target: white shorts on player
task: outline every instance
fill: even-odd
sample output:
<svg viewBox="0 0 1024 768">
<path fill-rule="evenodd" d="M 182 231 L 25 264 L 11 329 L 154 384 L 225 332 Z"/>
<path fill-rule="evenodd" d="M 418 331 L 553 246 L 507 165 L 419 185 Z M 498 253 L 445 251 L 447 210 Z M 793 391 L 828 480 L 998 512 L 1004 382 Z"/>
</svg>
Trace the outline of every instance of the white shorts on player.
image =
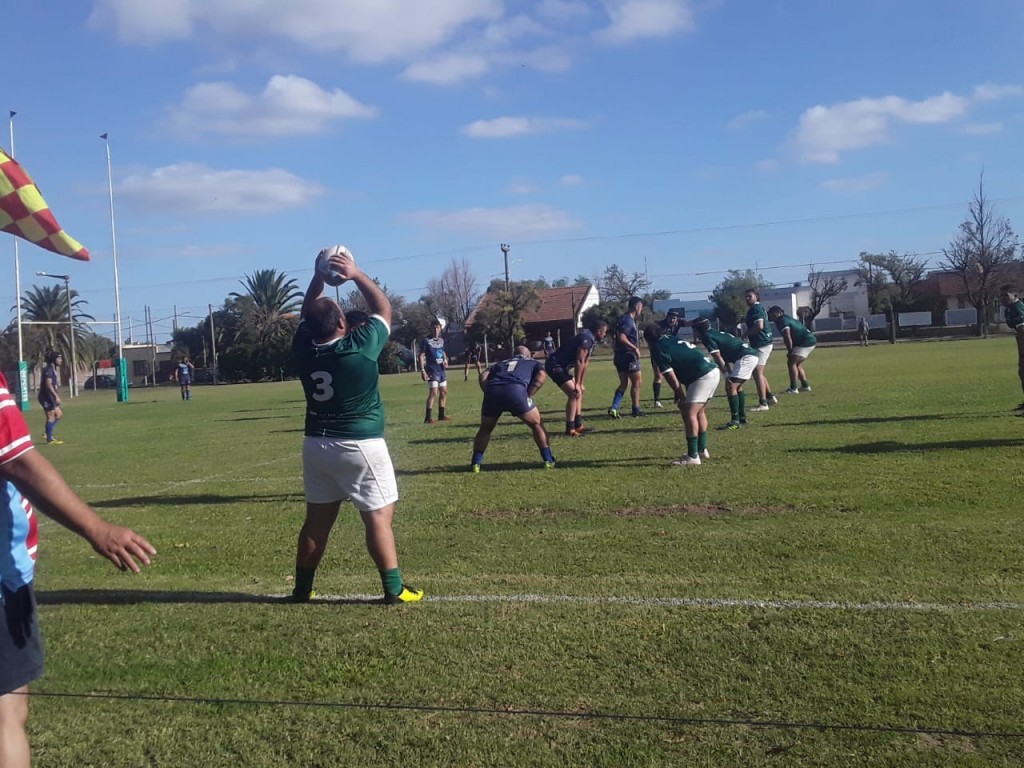
<svg viewBox="0 0 1024 768">
<path fill-rule="evenodd" d="M 773 346 L 770 344 L 763 347 L 757 348 L 752 347 L 753 351 L 757 353 L 759 360 L 757 365 L 762 366 L 766 366 L 769 358 L 773 350 Z"/>
<path fill-rule="evenodd" d="M 707 403 L 712 399 L 719 385 L 721 378 L 721 372 L 716 368 L 695 381 L 686 387 L 686 394 L 684 399 L 680 401 L 679 406 L 682 410 L 686 404 L 699 403 Z"/>
<path fill-rule="evenodd" d="M 358 511 L 365 512 L 380 509 L 396 502 L 399 498 L 393 465 L 384 439 L 347 440 L 334 438 L 305 437 L 302 450 L 304 489 L 307 503 L 324 504 L 347 500 L 351 501 Z"/>
<path fill-rule="evenodd" d="M 816 346 L 810 346 L 806 347 L 794 347 L 789 354 L 791 357 L 800 358 L 805 361 L 814 350 Z"/>
<path fill-rule="evenodd" d="M 747 354 L 732 364 L 727 377 L 732 380 L 744 382 L 750 379 L 756 366 L 760 364 L 760 357 Z"/>
</svg>

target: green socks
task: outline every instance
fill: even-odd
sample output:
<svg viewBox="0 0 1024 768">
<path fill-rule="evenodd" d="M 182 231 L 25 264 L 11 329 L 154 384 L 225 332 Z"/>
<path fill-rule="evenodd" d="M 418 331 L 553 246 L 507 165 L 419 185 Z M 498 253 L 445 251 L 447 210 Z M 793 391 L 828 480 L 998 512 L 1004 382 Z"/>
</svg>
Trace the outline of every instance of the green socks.
<svg viewBox="0 0 1024 768">
<path fill-rule="evenodd" d="M 380 571 L 380 575 L 382 584 L 385 594 L 394 595 L 398 595 L 402 592 L 403 586 L 399 567 L 384 571 Z"/>
<path fill-rule="evenodd" d="M 686 438 L 687 444 L 687 452 L 689 456 L 694 458 L 698 457 L 698 442 L 699 438 L 695 436 Z"/>
<path fill-rule="evenodd" d="M 708 440 L 708 436 L 707 431 L 703 431 L 698 434 L 697 441 L 697 447 L 699 451 L 703 451 L 707 449 Z"/>
<path fill-rule="evenodd" d="M 739 395 L 727 395 L 727 399 L 730 411 L 730 416 L 732 421 L 738 421 L 739 417 Z"/>
</svg>

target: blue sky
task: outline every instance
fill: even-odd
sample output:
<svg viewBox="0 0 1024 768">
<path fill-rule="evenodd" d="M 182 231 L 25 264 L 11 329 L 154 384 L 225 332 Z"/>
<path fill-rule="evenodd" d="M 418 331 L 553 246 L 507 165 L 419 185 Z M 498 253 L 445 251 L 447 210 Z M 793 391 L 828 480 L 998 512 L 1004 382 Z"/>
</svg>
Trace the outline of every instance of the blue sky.
<svg viewBox="0 0 1024 768">
<path fill-rule="evenodd" d="M 984 171 L 986 193 L 1019 232 L 1024 228 L 1024 7 L 1014 0 L 804 0 L 448 0 L 433 3 L 414 0 L 42 0 L 18 4 L 4 15 L 8 68 L 0 108 L 14 109 L 15 156 L 33 175 L 62 225 L 94 255 L 83 265 L 22 244 L 22 291 L 36 282 L 35 270 L 69 274 L 96 319 L 113 320 L 114 298 L 104 132 L 110 132 L 122 309 L 137 325 L 149 305 L 161 340 L 169 337 L 173 314 L 190 326 L 256 269 L 276 267 L 306 285 L 319 247 L 344 242 L 367 272 L 413 300 L 453 257 L 468 260 L 482 286 L 503 270 L 499 242 L 511 243 L 512 278 L 596 275 L 609 263 L 648 273 L 655 285 L 688 299 L 705 295 L 728 269 L 757 269 L 778 283 L 803 279 L 810 264 L 836 269 L 853 263 L 861 251 L 935 252 L 949 244 Z M 5 308 L 15 304 L 13 244 L 6 235 L 0 244 Z"/>
</svg>

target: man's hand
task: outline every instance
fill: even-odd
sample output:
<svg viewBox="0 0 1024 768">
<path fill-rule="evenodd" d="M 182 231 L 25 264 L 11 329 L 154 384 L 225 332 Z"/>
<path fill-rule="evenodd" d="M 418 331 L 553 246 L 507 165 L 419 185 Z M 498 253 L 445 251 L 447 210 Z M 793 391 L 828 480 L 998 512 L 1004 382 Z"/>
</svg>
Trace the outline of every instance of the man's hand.
<svg viewBox="0 0 1024 768">
<path fill-rule="evenodd" d="M 102 525 L 89 538 L 91 544 L 97 553 L 107 558 L 122 571 L 129 570 L 138 574 L 141 569 L 136 559 L 144 565 L 151 565 L 150 555 L 156 555 L 156 549 L 144 538 L 130 529 L 102 521 Z"/>
<path fill-rule="evenodd" d="M 427 382 L 428 381 L 428 377 L 427 373 L 425 369 L 421 368 L 421 378 L 423 382 Z"/>
</svg>

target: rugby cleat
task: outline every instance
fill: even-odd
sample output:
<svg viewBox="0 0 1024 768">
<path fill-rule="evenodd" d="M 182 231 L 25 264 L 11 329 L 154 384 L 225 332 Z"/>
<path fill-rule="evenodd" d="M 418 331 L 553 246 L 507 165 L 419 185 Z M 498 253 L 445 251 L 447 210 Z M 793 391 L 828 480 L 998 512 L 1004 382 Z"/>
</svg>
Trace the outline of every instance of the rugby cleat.
<svg viewBox="0 0 1024 768">
<path fill-rule="evenodd" d="M 796 388 L 791 387 L 784 390 L 783 390 L 782 394 L 799 394 L 800 390 Z"/>
<path fill-rule="evenodd" d="M 799 391 L 802 392 L 811 392 L 812 390 L 810 384 L 803 386 L 800 387 Z"/>
<path fill-rule="evenodd" d="M 550 470 L 555 468 L 555 462 L 551 461 L 547 461 L 543 462 L 543 468 L 546 470 Z"/>
<path fill-rule="evenodd" d="M 397 595 L 385 594 L 383 601 L 385 605 L 394 605 L 398 604 L 418 602 L 422 600 L 424 595 L 423 590 L 418 590 L 407 585 L 403 584 L 401 592 Z"/>
<path fill-rule="evenodd" d="M 620 419 L 621 417 L 619 410 L 615 408 L 608 408 L 607 413 L 611 418 L 616 419 Z"/>
<path fill-rule="evenodd" d="M 431 418 L 426 418 L 423 423 L 426 425 L 431 425 L 435 423 L 435 420 Z"/>
<path fill-rule="evenodd" d="M 702 462 L 699 457 L 693 457 L 684 454 L 681 458 L 672 462 L 672 467 L 687 467 L 700 466 Z"/>
<path fill-rule="evenodd" d="M 631 413 L 631 417 L 636 418 L 640 417 L 644 417 L 647 415 L 643 411 L 638 409 L 639 410 L 636 410 Z"/>
<path fill-rule="evenodd" d="M 48 439 L 47 441 L 46 439 L 46 444 L 51 445 L 63 445 L 64 441 L 57 439 Z"/>
<path fill-rule="evenodd" d="M 316 592 L 312 590 L 307 593 L 300 593 L 294 590 L 293 591 L 290 598 L 290 602 L 298 604 L 307 603 L 318 595 Z"/>
<path fill-rule="evenodd" d="M 717 429 L 722 430 L 740 430 L 740 422 L 733 420 L 731 420 Z"/>
<path fill-rule="evenodd" d="M 779 402 L 777 398 L 774 394 L 770 394 L 768 397 L 768 403 L 772 405 L 776 405 Z"/>
<path fill-rule="evenodd" d="M 700 455 L 699 456 L 702 460 L 706 460 L 710 459 L 710 454 L 708 449 L 704 447 L 704 449 L 700 451 Z"/>
<path fill-rule="evenodd" d="M 470 471 L 475 474 L 479 474 L 481 470 L 481 465 L 477 463 L 473 463 L 471 466 Z"/>
<path fill-rule="evenodd" d="M 663 409 L 664 407 L 661 401 L 657 399 L 654 403 L 654 407 L 657 409 Z"/>
<path fill-rule="evenodd" d="M 767 403 L 763 403 L 756 406 L 747 409 L 752 412 L 765 412 L 769 411 L 769 406 Z"/>
</svg>

